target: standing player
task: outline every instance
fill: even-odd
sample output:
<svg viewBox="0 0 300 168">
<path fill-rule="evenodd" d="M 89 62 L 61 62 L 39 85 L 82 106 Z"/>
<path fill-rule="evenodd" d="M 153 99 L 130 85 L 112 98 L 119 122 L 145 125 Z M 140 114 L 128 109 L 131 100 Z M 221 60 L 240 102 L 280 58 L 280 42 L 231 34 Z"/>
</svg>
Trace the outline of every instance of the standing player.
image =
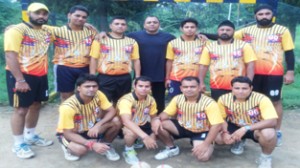
<svg viewBox="0 0 300 168">
<path fill-rule="evenodd" d="M 282 134 L 280 130 L 282 119 L 282 114 L 283 110 L 282 107 L 281 96 L 282 84 L 290 84 L 294 82 L 294 68 L 295 60 L 293 51 L 294 47 L 293 41 L 291 35 L 289 31 L 286 27 L 276 24 L 272 23 L 273 14 L 273 10 L 271 6 L 267 5 L 260 5 L 255 10 L 255 14 L 257 25 L 250 26 L 242 29 L 236 32 L 235 38 L 241 39 L 246 42 L 250 44 L 253 48 L 258 58 L 255 67 L 255 75 L 253 81 L 253 90 L 262 93 L 266 95 L 271 99 L 276 110 L 278 115 L 278 119 L 276 128 L 277 132 L 277 146 L 281 146 L 282 142 Z M 287 70 L 284 76 L 283 57 L 284 54 L 287 67 L 286 66 Z"/>
<path fill-rule="evenodd" d="M 79 157 L 85 154 L 90 150 L 100 154 L 105 154 L 107 158 L 112 161 L 120 160 L 120 156 L 115 151 L 111 144 L 111 143 L 117 135 L 121 127 L 121 123 L 116 115 L 116 111 L 103 93 L 98 90 L 98 80 L 95 75 L 83 74 L 76 80 L 76 93 L 61 104 L 59 108 L 58 137 L 61 143 L 64 154 L 66 160 L 74 161 L 79 159 Z"/>
<path fill-rule="evenodd" d="M 44 4 L 38 3 L 33 3 L 28 6 L 27 12 L 30 21 L 21 23 L 11 28 L 5 32 L 4 39 L 4 46 L 6 62 L 6 70 L 7 85 L 10 105 L 14 107 L 14 111 L 11 120 L 11 124 L 14 141 L 14 145 L 12 151 L 16 153 L 17 157 L 22 158 L 30 158 L 35 155 L 28 145 L 48 146 L 54 143 L 42 138 L 35 133 L 41 105 L 41 101 L 46 101 L 48 98 L 48 83 L 47 76 L 48 66 L 47 53 L 50 43 L 51 33 L 45 29 L 42 28 L 42 25 L 46 24 L 49 16 L 49 10 Z M 25 135 L 24 138 L 23 131 Z"/>
<path fill-rule="evenodd" d="M 134 65 L 135 78 L 140 76 L 140 65 L 138 44 L 134 39 L 124 36 L 124 32 L 126 31 L 127 27 L 126 21 L 124 17 L 114 17 L 111 22 L 110 25 L 111 32 L 107 33 L 108 38 L 100 39 L 100 41 L 94 40 L 92 45 L 91 54 L 90 73 L 95 74 L 98 70 L 99 88 L 100 90 L 105 93 L 109 100 L 116 103 L 119 98 L 125 94 L 131 91 L 131 81 L 132 61 Z"/>
<path fill-rule="evenodd" d="M 217 101 L 220 96 L 231 91 L 231 87 L 230 83 L 232 79 L 236 76 L 247 75 L 251 79 L 253 79 L 254 73 L 254 61 L 257 59 L 254 52 L 250 45 L 240 40 L 233 39 L 235 27 L 233 23 L 227 20 L 220 23 L 218 27 L 218 41 L 213 42 L 205 46 L 201 56 L 200 63 L 200 77 L 202 91 L 205 91 L 206 87 L 204 83 L 204 79 L 209 67 L 210 75 L 210 81 L 211 95 L 213 99 Z"/>
<path fill-rule="evenodd" d="M 205 44 L 205 41 L 200 39 L 197 37 L 198 23 L 195 19 L 189 18 L 182 21 L 180 25 L 180 29 L 183 34 L 178 38 L 169 42 L 166 56 L 167 60 L 166 67 L 166 85 L 169 89 L 168 95 L 169 99 L 181 93 L 180 88 L 180 83 L 182 79 L 187 76 L 191 76 L 198 77 L 199 75 L 199 61 L 202 50 Z"/>
<path fill-rule="evenodd" d="M 258 168 L 272 168 L 271 164 L 272 160 L 271 155 L 275 147 L 276 141 L 276 134 L 275 130 L 277 115 L 273 105 L 269 98 L 262 94 L 256 92 L 252 92 L 252 83 L 250 79 L 244 76 L 240 76 L 234 78 L 231 82 L 232 88 L 232 92 L 221 96 L 218 101 L 221 111 L 228 122 L 223 124 L 222 141 L 217 140 L 217 143 L 235 144 L 231 147 L 231 152 L 238 155 L 243 153 L 244 149 L 243 141 L 247 138 L 251 139 L 256 142 L 261 146 L 262 152 L 257 162 L 259 164 Z"/>
<path fill-rule="evenodd" d="M 158 113 L 162 112 L 165 107 L 165 71 L 166 59 L 165 59 L 167 48 L 168 42 L 174 39 L 175 37 L 168 33 L 159 30 L 160 26 L 160 22 L 158 18 L 154 16 L 147 16 L 144 22 L 144 30 L 136 32 L 129 33 L 128 36 L 136 40 L 139 46 L 139 51 L 141 66 L 141 75 L 144 76 L 150 77 L 152 82 L 152 86 L 151 88 L 152 94 L 157 104 Z"/>
<path fill-rule="evenodd" d="M 166 146 L 165 150 L 162 151 L 155 155 L 155 159 L 160 160 L 175 156 L 179 154 L 179 147 L 175 145 L 173 139 L 184 138 L 190 138 L 193 144 L 193 148 L 192 150 L 193 154 L 198 160 L 203 161 L 209 160 L 213 152 L 213 142 L 218 134 L 224 121 L 221 114 L 217 103 L 209 97 L 201 93 L 199 78 L 195 77 L 186 77 L 182 79 L 180 88 L 183 94 L 175 96 L 166 108 L 153 122 L 153 131 Z M 174 117 L 175 115 L 177 119 L 170 119 L 170 117 Z"/>
<path fill-rule="evenodd" d="M 123 153 L 125 160 L 128 164 L 134 164 L 140 161 L 139 160 L 133 146 L 135 141 L 138 137 L 141 138 L 147 149 L 152 149 L 157 148 L 156 140 L 155 136 L 152 132 L 153 120 L 157 115 L 156 103 L 153 97 L 149 95 L 151 88 L 151 80 L 147 77 L 142 76 L 135 79 L 134 84 L 134 91 L 123 96 L 118 102 L 117 107 L 124 126 L 123 131 L 125 143 L 125 149 Z"/>
<path fill-rule="evenodd" d="M 97 32 L 84 26 L 85 23 L 89 14 L 88 10 L 85 6 L 77 5 L 71 8 L 68 14 L 68 19 L 69 21 L 67 25 L 58 28 L 54 28 L 53 32 L 54 42 L 55 49 L 53 63 L 58 66 L 56 70 L 57 74 L 57 89 L 61 95 L 61 102 L 62 102 L 73 94 L 74 94 L 75 85 L 74 84 L 79 76 L 84 73 L 89 73 L 89 67 L 90 59 L 89 55 L 92 43 L 93 40 Z"/>
</svg>

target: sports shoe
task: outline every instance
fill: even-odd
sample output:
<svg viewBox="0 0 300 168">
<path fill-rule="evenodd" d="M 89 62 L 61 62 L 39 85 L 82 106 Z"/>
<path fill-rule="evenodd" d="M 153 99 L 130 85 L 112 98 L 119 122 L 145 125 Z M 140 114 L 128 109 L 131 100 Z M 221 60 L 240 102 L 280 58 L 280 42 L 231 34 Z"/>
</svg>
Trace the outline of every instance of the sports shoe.
<svg viewBox="0 0 300 168">
<path fill-rule="evenodd" d="M 136 151 L 133 149 L 134 150 L 130 150 L 126 151 L 126 149 L 123 153 L 123 157 L 124 157 L 126 162 L 131 165 L 133 165 L 139 162 L 139 159 L 138 159 Z"/>
<path fill-rule="evenodd" d="M 120 159 L 120 156 L 115 150 L 112 146 L 109 147 L 111 148 L 107 150 L 104 154 L 105 154 L 107 159 L 111 161 L 116 161 Z"/>
<path fill-rule="evenodd" d="M 161 160 L 172 157 L 179 155 L 180 151 L 179 147 L 177 146 L 173 149 L 169 149 L 171 148 L 167 147 L 163 150 L 159 152 L 159 153 L 155 155 L 155 159 L 157 160 Z"/>
<path fill-rule="evenodd" d="M 282 146 L 282 132 L 280 131 L 276 131 L 277 133 L 277 138 L 276 147 L 278 147 Z"/>
<path fill-rule="evenodd" d="M 257 165 L 258 163 L 258 168 L 272 168 L 272 157 L 264 157 L 260 156 L 256 161 Z"/>
<path fill-rule="evenodd" d="M 26 159 L 34 157 L 35 154 L 34 153 L 26 143 L 23 143 L 17 146 L 15 146 L 12 148 L 12 152 L 16 153 L 17 157 L 24 159 Z"/>
<path fill-rule="evenodd" d="M 26 138 L 24 139 L 26 144 L 30 145 L 34 145 L 44 147 L 49 146 L 53 144 L 53 141 L 44 139 L 37 135 L 36 134 L 33 138 L 29 139 Z"/>
<path fill-rule="evenodd" d="M 135 149 L 140 149 L 144 147 L 144 145 L 141 139 L 139 138 L 137 138 L 133 146 Z"/>
<path fill-rule="evenodd" d="M 236 155 L 239 155 L 243 153 L 244 152 L 245 140 L 244 138 L 243 140 L 242 140 L 239 142 L 234 143 L 231 148 L 231 152 Z"/>
<path fill-rule="evenodd" d="M 62 151 L 63 149 L 65 159 L 69 161 L 75 161 L 80 159 L 80 157 L 75 155 L 72 155 L 68 149 L 63 145 L 61 145 Z"/>
</svg>

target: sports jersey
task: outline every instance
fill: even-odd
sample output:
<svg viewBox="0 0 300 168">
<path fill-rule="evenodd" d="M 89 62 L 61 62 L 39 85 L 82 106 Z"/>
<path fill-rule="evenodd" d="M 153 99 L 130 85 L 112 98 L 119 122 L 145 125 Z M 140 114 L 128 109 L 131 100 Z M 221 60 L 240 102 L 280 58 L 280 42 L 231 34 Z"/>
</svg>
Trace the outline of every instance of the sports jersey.
<svg viewBox="0 0 300 168">
<path fill-rule="evenodd" d="M 266 75 L 284 75 L 283 59 L 284 51 L 292 50 L 294 47 L 293 41 L 291 35 L 289 31 L 286 27 L 278 25 L 279 24 L 275 24 L 271 27 L 265 28 L 261 28 L 256 25 L 251 26 L 244 28 L 240 30 L 235 33 L 235 38 L 241 39 L 247 43 L 251 44 L 258 58 L 255 64 L 255 74 Z"/>
<path fill-rule="evenodd" d="M 198 77 L 199 71 L 199 61 L 205 41 L 201 40 L 197 38 L 193 41 L 185 41 L 180 37 L 169 42 L 167 48 L 166 58 L 170 60 L 173 60 L 172 68 L 171 69 L 170 76 L 168 77 L 170 80 L 181 81 L 181 79 L 187 76 L 191 76 Z"/>
<path fill-rule="evenodd" d="M 108 34 L 108 37 L 104 39 L 100 39 L 100 41 L 96 40 L 93 41 L 91 50 L 90 54 L 93 58 L 98 59 L 98 67 L 97 69 L 99 74 L 114 75 L 121 75 L 130 73 L 132 70 L 132 60 L 140 59 L 139 58 L 139 51 L 137 42 L 133 39 L 125 36 L 121 39 L 117 39 L 113 38 Z"/>
<path fill-rule="evenodd" d="M 47 53 L 51 40 L 51 32 L 44 28 L 38 29 L 34 29 L 32 26 L 25 22 L 23 22 L 11 28 L 5 32 L 4 37 L 4 48 L 5 52 L 12 51 L 18 53 L 18 60 L 20 67 L 21 72 L 27 74 L 35 76 L 43 76 L 47 74 L 48 70 L 48 58 Z M 9 66 L 6 66 L 6 69 L 9 70 Z"/>
<path fill-rule="evenodd" d="M 210 78 L 210 87 L 214 89 L 220 89 L 231 90 L 231 81 L 234 77 L 239 76 L 246 76 L 246 63 L 254 61 L 257 59 L 253 50 L 250 45 L 240 40 L 234 40 L 232 43 L 228 44 L 221 45 L 216 41 L 209 44 L 205 46 L 200 59 L 200 64 L 204 65 L 209 66 Z"/>
<path fill-rule="evenodd" d="M 76 132 L 81 133 L 87 131 L 91 128 L 96 124 L 96 122 L 100 121 L 103 114 L 102 110 L 106 110 L 111 107 L 112 107 L 112 105 L 101 91 L 97 91 L 95 96 L 93 97 L 92 101 L 87 104 L 84 104 L 78 93 L 77 93 L 69 98 L 60 105 L 59 110 L 59 118 L 57 131 L 62 133 L 63 129 L 72 129 Z"/>
<path fill-rule="evenodd" d="M 187 101 L 186 97 L 182 94 L 180 94 L 173 98 L 169 104 L 164 111 L 166 113 L 170 116 L 177 116 L 177 119 L 180 125 L 186 129 L 197 133 L 209 131 L 211 125 L 214 125 L 219 124 L 224 122 L 217 103 L 211 98 L 203 94 L 201 94 L 196 103 L 187 102 Z"/>
<path fill-rule="evenodd" d="M 67 24 L 66 26 L 58 27 L 54 28 L 53 31 L 54 46 L 55 46 L 53 62 L 55 64 L 62 65 L 70 67 L 83 67 L 88 66 L 90 61 L 90 57 L 89 56 L 92 43 L 93 40 L 97 32 L 89 29 L 83 26 L 83 30 L 77 31 L 73 31 Z"/>
<path fill-rule="evenodd" d="M 252 92 L 245 102 L 239 102 L 235 101 L 235 96 L 231 93 L 226 94 L 221 96 L 218 101 L 219 106 L 223 116 L 228 121 L 239 126 L 251 125 L 260 121 L 270 119 L 274 119 L 278 118 L 276 111 L 272 103 L 269 98 L 268 98 L 264 95 L 256 92 Z"/>
<path fill-rule="evenodd" d="M 129 93 L 120 98 L 117 104 L 117 110 L 120 116 L 125 114 L 133 116 L 131 120 L 138 125 L 141 126 L 145 124 L 149 121 L 150 121 L 150 116 L 156 115 L 157 111 L 156 103 L 153 97 L 149 95 L 147 95 L 146 99 L 141 101 L 138 100 L 138 98 L 134 92 L 130 93 Z"/>
</svg>

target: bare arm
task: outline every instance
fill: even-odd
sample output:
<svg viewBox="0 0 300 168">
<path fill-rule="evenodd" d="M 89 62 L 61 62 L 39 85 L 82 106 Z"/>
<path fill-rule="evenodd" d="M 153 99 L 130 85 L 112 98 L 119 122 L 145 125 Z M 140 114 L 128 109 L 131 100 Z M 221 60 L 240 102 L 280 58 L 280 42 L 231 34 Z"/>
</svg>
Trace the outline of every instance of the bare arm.
<svg viewBox="0 0 300 168">
<path fill-rule="evenodd" d="M 140 60 L 138 59 L 134 60 L 133 61 L 135 74 L 136 79 L 138 77 L 140 77 L 141 69 Z"/>
<path fill-rule="evenodd" d="M 16 80 L 16 84 L 15 87 L 16 91 L 25 92 L 29 91 L 30 89 L 29 85 L 28 84 L 24 79 L 24 77 L 20 69 L 20 65 L 18 59 L 18 53 L 11 51 L 7 51 L 5 54 L 6 62 L 7 66 L 8 66 L 10 71 Z"/>
<path fill-rule="evenodd" d="M 246 63 L 246 67 L 247 71 L 246 69 L 247 73 L 246 71 L 247 74 L 246 74 L 249 79 L 252 80 L 253 80 L 254 74 L 254 69 L 255 63 L 253 60 L 251 63 L 250 61 L 247 65 Z"/>
<path fill-rule="evenodd" d="M 91 57 L 90 62 L 89 71 L 90 69 L 90 74 L 91 74 L 95 75 L 96 73 L 98 61 L 98 59 Z"/>
<path fill-rule="evenodd" d="M 169 58 L 166 63 L 166 76 L 165 87 L 168 88 L 170 84 L 170 80 L 169 77 L 170 79 L 170 75 L 172 68 L 173 60 L 169 60 Z"/>
<path fill-rule="evenodd" d="M 200 70 L 199 68 L 200 73 L 199 71 L 199 77 L 200 83 L 201 91 L 204 92 L 206 91 L 206 87 L 204 81 L 205 77 L 207 73 L 208 69 L 209 66 L 204 65 L 200 64 Z"/>
</svg>

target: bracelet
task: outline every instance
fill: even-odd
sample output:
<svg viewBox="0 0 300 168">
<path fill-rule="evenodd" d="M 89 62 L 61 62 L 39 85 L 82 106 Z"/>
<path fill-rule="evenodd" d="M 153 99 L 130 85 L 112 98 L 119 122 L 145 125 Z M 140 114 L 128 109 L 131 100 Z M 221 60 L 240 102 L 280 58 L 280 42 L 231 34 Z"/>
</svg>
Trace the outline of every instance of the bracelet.
<svg viewBox="0 0 300 168">
<path fill-rule="evenodd" d="M 27 80 L 23 79 L 21 80 L 15 81 L 21 83 L 25 83 L 26 81 Z"/>
<path fill-rule="evenodd" d="M 93 141 L 88 141 L 85 145 L 88 149 L 92 151 L 92 148 L 95 142 Z"/>
</svg>

